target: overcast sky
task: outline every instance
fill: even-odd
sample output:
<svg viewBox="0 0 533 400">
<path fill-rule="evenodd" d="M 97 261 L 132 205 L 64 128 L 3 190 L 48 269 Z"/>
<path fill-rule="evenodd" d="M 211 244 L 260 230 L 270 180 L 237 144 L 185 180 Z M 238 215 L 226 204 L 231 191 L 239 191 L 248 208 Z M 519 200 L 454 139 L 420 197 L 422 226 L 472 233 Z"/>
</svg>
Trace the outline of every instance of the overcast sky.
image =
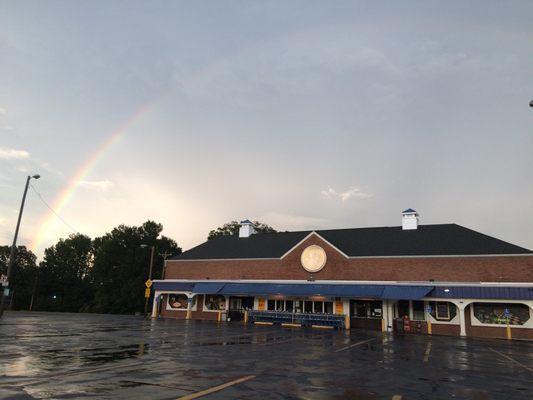
<svg viewBox="0 0 533 400">
<path fill-rule="evenodd" d="M 208 231 L 231 219 L 258 219 L 280 230 L 400 225 L 402 210 L 411 206 L 421 214 L 421 224 L 454 222 L 528 248 L 533 248 L 533 109 L 527 106 L 533 95 L 533 3 L 529 1 L 314 2 L 310 1 L 42 1 L 0 0 L 0 243 L 10 244 L 27 173 L 40 173 L 43 178 L 32 183 L 51 206 L 75 173 L 117 129 L 127 123 L 141 110 L 146 111 L 131 123 L 121 138 L 102 155 L 59 214 L 72 228 L 56 218 L 37 253 L 74 229 L 94 237 L 120 224 L 139 224 L 150 218 L 164 224 L 164 232 L 185 249 L 204 241 Z M 29 192 L 19 243 L 30 245 L 49 212 L 34 191 Z"/>
</svg>

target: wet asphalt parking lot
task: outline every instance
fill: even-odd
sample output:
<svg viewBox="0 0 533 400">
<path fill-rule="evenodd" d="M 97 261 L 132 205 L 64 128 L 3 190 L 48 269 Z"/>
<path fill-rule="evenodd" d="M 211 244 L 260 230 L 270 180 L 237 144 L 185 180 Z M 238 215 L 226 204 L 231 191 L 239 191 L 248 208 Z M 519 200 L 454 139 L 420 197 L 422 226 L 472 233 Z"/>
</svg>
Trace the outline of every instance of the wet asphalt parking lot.
<svg viewBox="0 0 533 400">
<path fill-rule="evenodd" d="M 466 339 L 437 336 L 393 335 L 361 330 L 343 331 L 292 328 L 164 319 L 146 320 L 141 317 L 106 315 L 8 312 L 0 322 L 0 399 L 65 399 L 86 398 L 109 399 L 389 399 L 533 399 L 533 342 L 478 339 Z"/>
</svg>

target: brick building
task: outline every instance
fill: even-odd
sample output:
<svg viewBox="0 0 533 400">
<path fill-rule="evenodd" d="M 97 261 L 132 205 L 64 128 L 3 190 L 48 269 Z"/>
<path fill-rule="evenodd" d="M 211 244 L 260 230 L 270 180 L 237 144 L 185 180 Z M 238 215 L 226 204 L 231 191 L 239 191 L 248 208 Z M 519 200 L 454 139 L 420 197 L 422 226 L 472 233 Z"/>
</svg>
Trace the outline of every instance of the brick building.
<svg viewBox="0 0 533 400">
<path fill-rule="evenodd" d="M 153 316 L 234 321 L 246 319 L 250 322 L 332 326 L 373 329 L 386 331 L 403 330 L 412 332 L 464 336 L 533 339 L 533 252 L 455 224 L 419 225 L 417 212 L 409 208 L 402 213 L 402 226 L 257 234 L 249 220 L 242 221 L 239 235 L 220 237 L 206 242 L 166 261 L 166 279 L 154 281 Z"/>
</svg>

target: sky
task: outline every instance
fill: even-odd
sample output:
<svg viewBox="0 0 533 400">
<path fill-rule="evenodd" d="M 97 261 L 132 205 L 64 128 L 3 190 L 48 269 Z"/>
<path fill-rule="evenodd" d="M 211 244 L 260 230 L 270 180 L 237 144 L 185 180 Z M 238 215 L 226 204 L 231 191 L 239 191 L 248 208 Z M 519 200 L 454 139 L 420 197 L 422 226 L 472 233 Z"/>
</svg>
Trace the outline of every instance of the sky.
<svg viewBox="0 0 533 400">
<path fill-rule="evenodd" d="M 533 250 L 533 109 L 527 106 L 533 98 L 533 3 L 529 1 L 389 1 L 99 1 L 50 1 L 0 0 L 0 244 L 11 244 L 26 175 L 40 173 L 29 190 L 18 243 L 30 247 L 41 257 L 45 248 L 77 231 L 96 238 L 120 224 L 135 225 L 150 219 L 163 223 L 165 234 L 187 249 L 204 241 L 209 231 L 230 220 L 255 219 L 281 230 L 296 230 L 401 225 L 401 211 L 410 207 L 419 211 L 421 224 L 457 223 Z"/>
</svg>

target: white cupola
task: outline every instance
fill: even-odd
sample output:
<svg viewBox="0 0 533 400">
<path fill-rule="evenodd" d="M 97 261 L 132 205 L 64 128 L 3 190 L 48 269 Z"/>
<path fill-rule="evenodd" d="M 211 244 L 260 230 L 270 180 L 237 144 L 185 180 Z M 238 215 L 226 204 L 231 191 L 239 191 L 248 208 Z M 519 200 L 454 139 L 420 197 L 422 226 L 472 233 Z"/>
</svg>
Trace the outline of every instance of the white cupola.
<svg viewBox="0 0 533 400">
<path fill-rule="evenodd" d="M 246 219 L 247 220 L 241 221 L 239 231 L 239 237 L 241 238 L 245 238 L 249 237 L 256 232 L 253 224 L 250 220 Z"/>
<path fill-rule="evenodd" d="M 418 218 L 419 214 L 414 210 L 410 208 L 408 209 L 403 211 L 402 214 L 402 229 L 405 230 L 416 230 L 418 226 Z"/>
</svg>

